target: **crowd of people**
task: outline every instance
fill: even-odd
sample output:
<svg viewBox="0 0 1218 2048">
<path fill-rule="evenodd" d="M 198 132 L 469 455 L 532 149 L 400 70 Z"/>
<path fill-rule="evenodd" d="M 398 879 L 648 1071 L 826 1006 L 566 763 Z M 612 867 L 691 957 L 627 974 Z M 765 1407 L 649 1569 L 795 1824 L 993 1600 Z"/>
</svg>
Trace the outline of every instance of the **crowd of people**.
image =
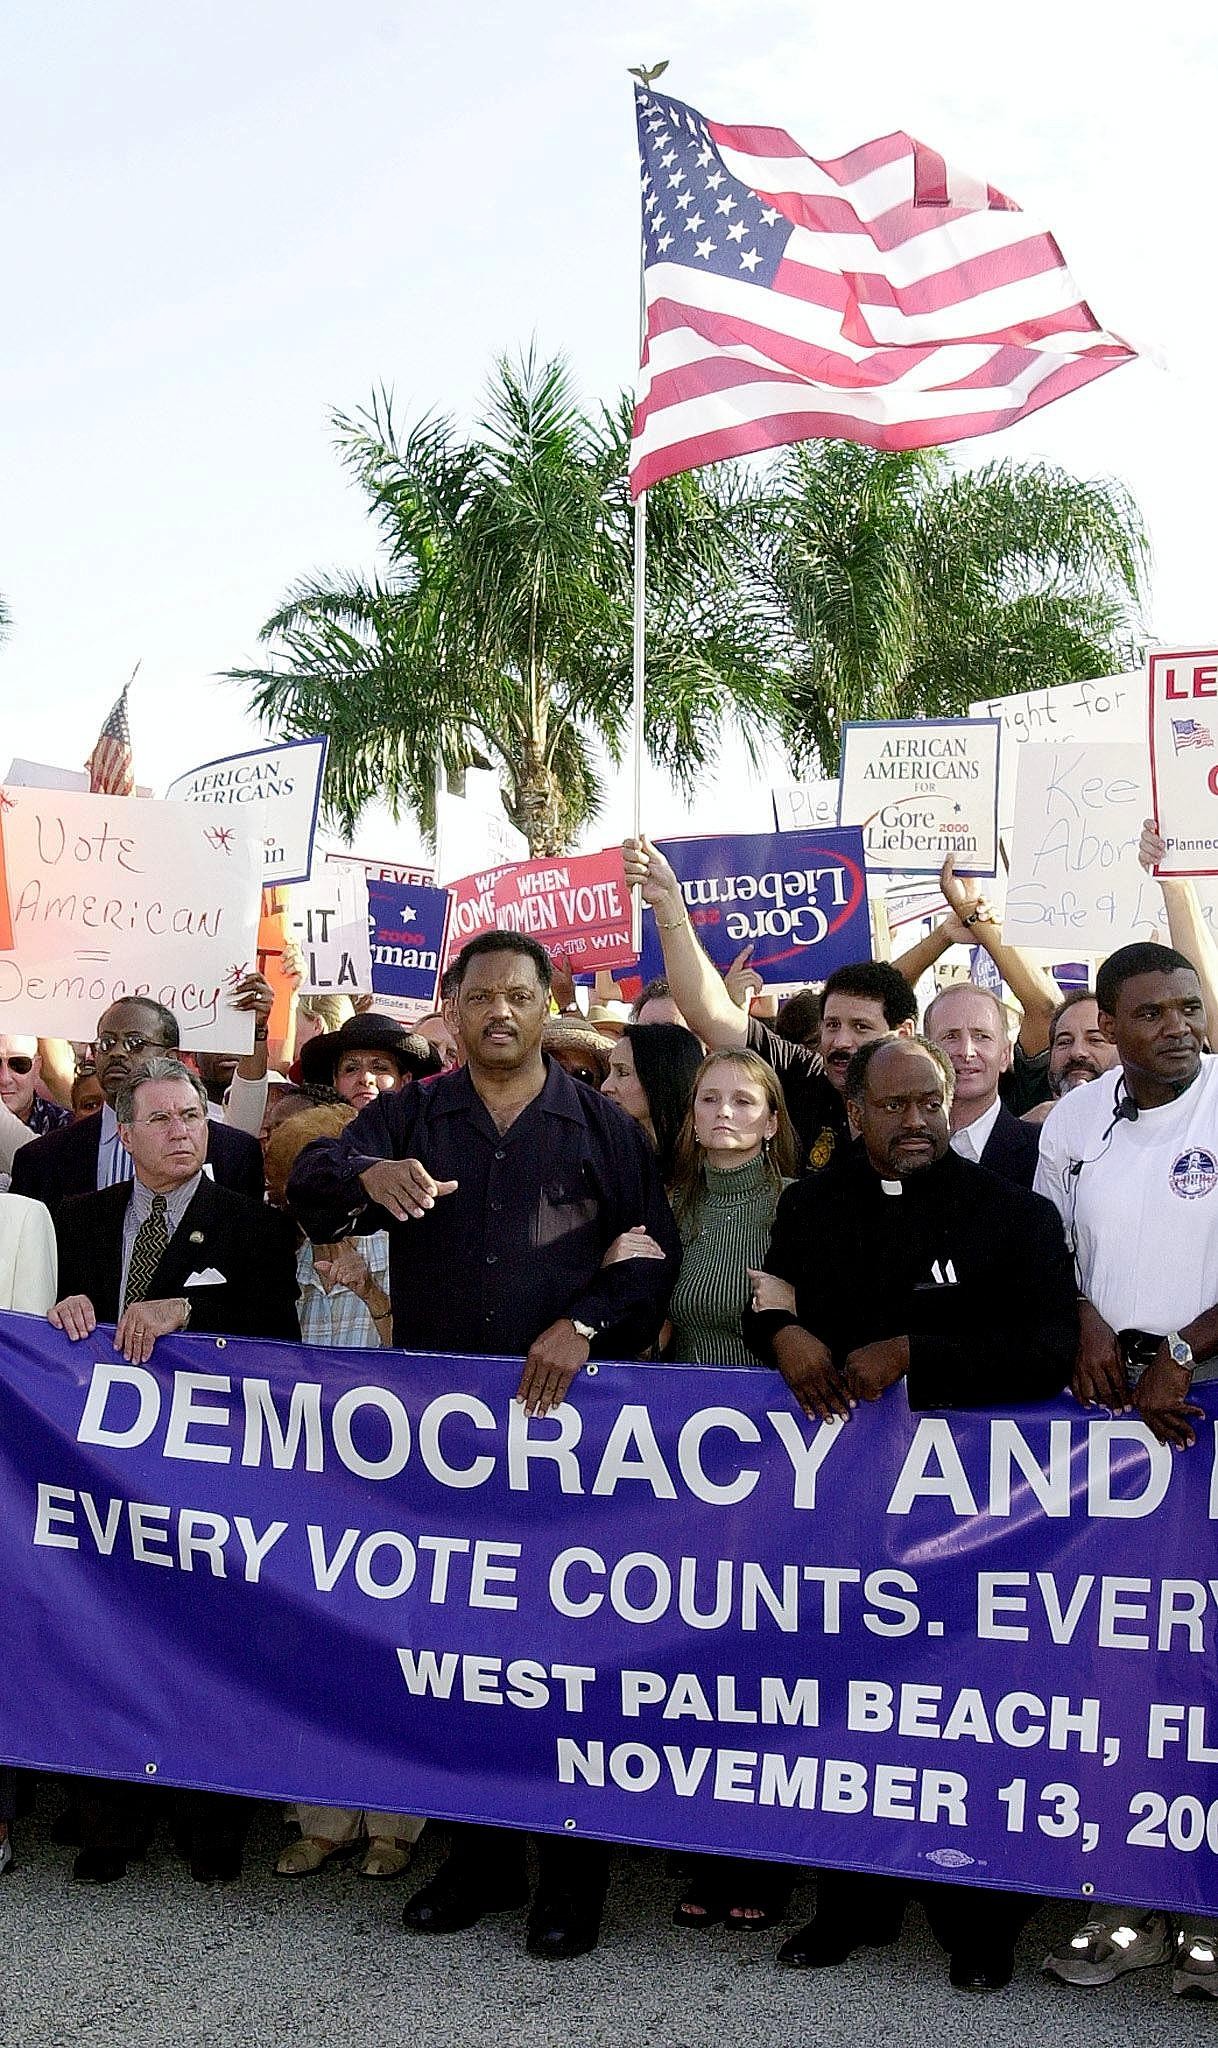
<svg viewBox="0 0 1218 2048">
<path fill-rule="evenodd" d="M 911 1409 L 1008 1409 L 1067 1391 L 1087 1407 L 1136 1412 L 1158 1439 L 1188 1453 L 1201 1412 L 1190 1389 L 1218 1367 L 1218 1101 L 1214 949 L 1189 883 L 1163 884 L 1171 942 L 1122 945 L 1087 987 L 1063 992 L 1040 964 L 1008 946 L 978 887 L 943 869 L 944 916 L 899 960 L 846 965 L 771 1013 L 744 960 L 725 979 L 703 951 L 672 868 L 649 840 L 626 844 L 626 872 L 654 913 L 666 971 L 637 997 L 632 1017 L 581 1008 L 574 985 L 531 937 L 496 930 L 469 941 L 444 979 L 442 1009 L 410 1030 L 362 1004 L 299 998 L 287 1042 L 270 1041 L 271 987 L 251 973 L 232 996 L 255 1019 L 251 1054 L 182 1056 L 174 1014 L 144 997 L 112 1004 L 87 1047 L 0 1037 L 0 1306 L 43 1315 L 72 1342 L 109 1323 L 123 1357 L 143 1365 L 164 1336 L 188 1330 L 334 1346 L 519 1357 L 518 1401 L 541 1417 L 560 1406 L 589 1358 L 648 1359 L 775 1371 L 809 1419 L 848 1425 L 858 1406 L 900 1385 Z M 437 1937 L 527 1904 L 529 1952 L 559 1960 L 595 1947 L 610 1871 L 604 1843 L 542 1835 L 530 1894 L 527 1838 L 511 1829 L 452 1827 L 447 1860 L 403 1910 L 407 1927 Z M 780 1961 L 796 1969 L 841 1965 L 857 1947 L 894 1941 L 916 1891 L 960 1988 L 997 1991 L 1011 1979 L 1015 1939 L 1037 1904 L 1021 1893 L 832 1871 L 819 1873 L 815 1918 L 782 1941 Z M 1130 1970 L 1170 1962 L 1173 1989 L 1218 1997 L 1215 1927 L 1115 1902 L 1095 1908 L 1043 1966 L 1068 1984 L 1099 1986 Z M 276 1871 L 298 1880 L 354 1855 L 370 1880 L 403 1874 L 426 1816 L 299 1805 Z M 156 1824 L 161 1799 L 144 1785 L 77 1779 L 57 1829 L 81 1882 L 116 1882 Z M 762 1931 L 786 1917 L 795 1873 L 769 1862 L 692 1857 L 672 1913 L 678 1927 Z M 171 1816 L 179 1849 L 200 1882 L 239 1875 L 250 1806 L 226 1795 L 178 1795 Z M 950 946 L 969 943 L 991 961 L 995 987 L 953 980 L 921 1009 L 915 988 Z M 0 1868 L 11 1863 L 18 1785 L 0 1769 Z M 1159 845 L 1148 825 L 1141 854 L 1152 865 Z"/>
</svg>

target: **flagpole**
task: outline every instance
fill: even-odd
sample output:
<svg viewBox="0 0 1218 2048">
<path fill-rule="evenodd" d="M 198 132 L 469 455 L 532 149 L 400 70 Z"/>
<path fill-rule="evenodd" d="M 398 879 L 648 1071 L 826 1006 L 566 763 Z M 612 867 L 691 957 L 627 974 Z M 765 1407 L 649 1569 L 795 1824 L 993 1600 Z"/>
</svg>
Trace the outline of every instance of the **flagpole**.
<svg viewBox="0 0 1218 2048">
<path fill-rule="evenodd" d="M 633 565 L 632 722 L 632 835 L 637 841 L 642 835 L 642 780 L 644 747 L 646 554 L 646 490 L 639 493 L 634 504 Z M 645 249 L 640 235 L 638 362 L 642 364 L 647 334 L 646 278 Z M 637 955 L 642 949 L 642 897 L 637 886 L 631 893 L 631 944 Z M 668 59 L 652 66 L 629 67 L 630 75 L 640 80 L 645 89 L 667 68 Z"/>
</svg>

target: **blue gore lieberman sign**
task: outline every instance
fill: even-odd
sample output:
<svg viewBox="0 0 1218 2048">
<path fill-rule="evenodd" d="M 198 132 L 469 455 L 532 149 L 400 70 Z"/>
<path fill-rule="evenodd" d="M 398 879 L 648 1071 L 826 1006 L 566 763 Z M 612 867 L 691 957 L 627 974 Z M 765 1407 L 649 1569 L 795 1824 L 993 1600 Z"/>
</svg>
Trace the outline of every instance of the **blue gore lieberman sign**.
<svg viewBox="0 0 1218 2048">
<path fill-rule="evenodd" d="M 1173 1456 L 1131 1418 L 1089 1415 L 1066 1401 L 1006 1414 L 911 1414 L 900 1389 L 842 1425 L 812 1425 L 769 1372 L 609 1365 L 586 1371 L 557 1415 L 530 1422 L 512 1400 L 519 1361 L 327 1350 L 188 1336 L 161 1341 L 149 1368 L 126 1366 L 103 1329 L 75 1347 L 36 1318 L 0 1315 L 0 1581 L 8 1677 L 0 1716 L 0 1755 L 10 1762 L 757 1856 L 1196 1910 L 1218 1911 L 1218 1573 L 1214 1573 L 1216 1390 L 1195 1389 L 1208 1411 L 1195 1449 Z"/>
</svg>

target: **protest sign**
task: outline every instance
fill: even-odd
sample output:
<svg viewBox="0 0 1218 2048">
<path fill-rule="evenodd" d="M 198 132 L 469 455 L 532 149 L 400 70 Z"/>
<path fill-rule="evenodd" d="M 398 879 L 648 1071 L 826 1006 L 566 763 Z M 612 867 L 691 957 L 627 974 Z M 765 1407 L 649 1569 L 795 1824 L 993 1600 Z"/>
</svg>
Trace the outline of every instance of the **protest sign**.
<svg viewBox="0 0 1218 2048">
<path fill-rule="evenodd" d="M 1148 660 L 1148 690 L 1151 809 L 1168 852 L 1156 871 L 1160 876 L 1218 877 L 1218 650 L 1161 651 L 1152 652 Z"/>
<path fill-rule="evenodd" d="M 1001 728 L 998 720 L 919 719 L 903 721 L 850 723 L 843 726 L 838 823 L 861 827 L 868 870 L 908 874 L 937 874 L 950 853 L 961 875 L 994 876 L 998 863 L 998 782 Z"/>
<path fill-rule="evenodd" d="M 564 957 L 575 971 L 585 972 L 633 963 L 637 955 L 631 941 L 631 916 L 620 848 L 590 854 L 537 860 L 512 866 L 501 872 L 494 883 L 494 922 L 499 928 L 528 933 L 544 945 L 552 957 Z"/>
<path fill-rule="evenodd" d="M 1001 839 L 1009 852 L 1014 822 L 1018 757 L 1023 745 L 1036 744 L 1132 742 L 1142 740 L 1145 730 L 1145 677 L 1141 670 L 1101 678 L 1085 679 L 1003 697 L 981 699 L 970 705 L 970 719 L 999 718 L 1002 728 L 999 783 L 999 823 Z"/>
<path fill-rule="evenodd" d="M 773 789 L 771 793 L 776 830 L 783 831 L 810 829 L 832 829 L 838 822 L 838 784 L 836 779 L 822 779 Z"/>
<path fill-rule="evenodd" d="M 495 886 L 500 877 L 508 870 L 504 867 L 493 867 L 460 878 L 448 885 L 452 906 L 444 964 L 445 971 L 468 940 L 495 927 Z"/>
<path fill-rule="evenodd" d="M 0 952 L 0 1032 L 91 1040 L 101 1011 L 124 996 L 148 994 L 174 1011 L 187 1050 L 245 1051 L 252 1045 L 253 1015 L 230 1010 L 225 999 L 235 980 L 256 964 L 259 903 L 259 847 L 226 809 L 35 789 L 0 790 L 0 818 L 11 925 L 11 946 Z"/>
<path fill-rule="evenodd" d="M 7 785 L 14 787 L 31 787 L 88 793 L 90 786 L 89 775 L 81 770 L 73 770 L 14 757 L 4 779 Z"/>
<path fill-rule="evenodd" d="M 698 938 L 716 966 L 725 970 L 744 945 L 753 946 L 752 965 L 767 984 L 818 982 L 838 966 L 873 957 L 861 834 L 855 830 L 828 831 L 665 840 L 657 843 L 675 871 Z M 645 981 L 663 972 L 663 953 L 652 910 L 645 907 L 640 972 Z"/>
<path fill-rule="evenodd" d="M 435 1009 L 451 904 L 449 891 L 368 879 L 367 886 L 372 986 L 377 1009 L 412 1023 Z"/>
<path fill-rule="evenodd" d="M 362 875 L 350 870 L 331 869 L 323 864 L 311 882 L 290 892 L 286 929 L 302 951 L 303 971 L 299 987 L 301 993 L 366 993 L 372 989 L 372 967 L 369 937 L 368 886 Z"/>
<path fill-rule="evenodd" d="M 21 1766 L 358 1808 L 369 1806 L 588 1837 L 1198 1912 L 1218 1912 L 1218 1600 L 1197 1549 L 1213 1526 L 1218 1388 L 1194 1386 L 1205 1413 L 1195 1449 L 1174 1455 L 1133 1418 L 1090 1415 L 1068 1400 L 1001 1413 L 911 1414 L 900 1387 L 841 1426 L 811 1423 L 772 1373 L 605 1364 L 578 1379 L 558 1414 L 531 1420 L 514 1400 L 519 1360 L 370 1354 L 188 1335 L 160 1340 L 147 1367 L 117 1359 L 107 1329 L 75 1345 L 39 1318 L 0 1316 L 0 1584 L 7 1679 L 0 1757 Z"/>
<path fill-rule="evenodd" d="M 436 876 L 445 884 L 476 869 L 486 869 L 528 859 L 530 850 L 526 837 L 504 816 L 499 797 L 498 778 L 487 771 L 467 770 L 466 777 L 468 796 L 456 796 L 443 789 L 436 793 Z"/>
<path fill-rule="evenodd" d="M 258 836 L 263 846 L 263 880 L 271 885 L 306 881 L 310 875 L 313 844 L 328 746 L 326 736 L 279 743 L 204 764 L 175 779 L 166 792 L 167 799 L 229 808 L 242 831 Z"/>
<path fill-rule="evenodd" d="M 1006 943 L 1059 953 L 1065 940 L 1073 948 L 1102 955 L 1135 938 L 1155 938 L 1163 909 L 1161 891 L 1138 865 L 1137 846 L 1148 803 L 1146 751 L 1137 743 L 1070 744 L 1021 747 L 1003 933 Z"/>
<path fill-rule="evenodd" d="M 434 867 L 384 859 L 375 859 L 361 855 L 326 851 L 325 862 L 341 868 L 345 866 L 362 872 L 369 883 L 376 881 L 399 884 L 411 888 L 431 887 L 435 882 Z"/>
</svg>

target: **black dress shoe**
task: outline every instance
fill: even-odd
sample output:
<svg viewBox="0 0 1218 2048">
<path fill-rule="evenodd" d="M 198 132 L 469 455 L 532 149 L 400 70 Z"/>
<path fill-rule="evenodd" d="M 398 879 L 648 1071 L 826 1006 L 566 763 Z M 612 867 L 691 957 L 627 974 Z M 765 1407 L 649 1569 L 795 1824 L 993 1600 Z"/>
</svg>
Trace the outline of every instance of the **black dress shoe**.
<svg viewBox="0 0 1218 2048">
<path fill-rule="evenodd" d="M 191 1843 L 189 1858 L 190 1875 L 197 1883 L 222 1883 L 236 1881 L 242 1874 L 243 1860 L 241 1842 L 223 1833 L 210 1833 L 196 1836 Z"/>
<path fill-rule="evenodd" d="M 82 1818 L 80 1808 L 76 1806 L 69 1806 L 52 1822 L 48 1832 L 50 1840 L 56 1845 L 77 1848 L 81 1847 L 82 1833 Z"/>
<path fill-rule="evenodd" d="M 78 1853 L 73 1864 L 73 1876 L 77 1881 L 101 1885 L 120 1881 L 126 1875 L 127 1859 L 124 1852 L 101 1848 L 85 1848 Z"/>
<path fill-rule="evenodd" d="M 442 1867 L 433 1879 L 411 1897 L 402 1912 L 403 1925 L 411 1930 L 432 1934 L 452 1933 L 471 1927 L 487 1914 L 515 1909 L 527 1903 L 528 1888 L 522 1883 L 503 1889 L 487 1889 L 470 1873 L 451 1872 Z"/>
<path fill-rule="evenodd" d="M 1009 1985 L 1014 1971 L 1014 1954 L 1012 1948 L 1000 1949 L 975 1949 L 956 1951 L 950 1958 L 950 1983 L 955 1988 L 978 1993 L 998 1991 Z"/>
<path fill-rule="evenodd" d="M 901 1919 L 872 1920 L 864 1925 L 857 1923 L 847 1924 L 838 1918 L 817 1915 L 782 1944 L 777 1955 L 778 1962 L 790 1968 L 822 1968 L 840 1965 L 860 1946 L 890 1946 L 900 1938 Z"/>
<path fill-rule="evenodd" d="M 530 1955 L 550 1960 L 567 1960 L 592 1951 L 598 1944 L 603 1901 L 557 1896 L 536 1901 L 529 1918 L 526 1948 Z"/>
</svg>

